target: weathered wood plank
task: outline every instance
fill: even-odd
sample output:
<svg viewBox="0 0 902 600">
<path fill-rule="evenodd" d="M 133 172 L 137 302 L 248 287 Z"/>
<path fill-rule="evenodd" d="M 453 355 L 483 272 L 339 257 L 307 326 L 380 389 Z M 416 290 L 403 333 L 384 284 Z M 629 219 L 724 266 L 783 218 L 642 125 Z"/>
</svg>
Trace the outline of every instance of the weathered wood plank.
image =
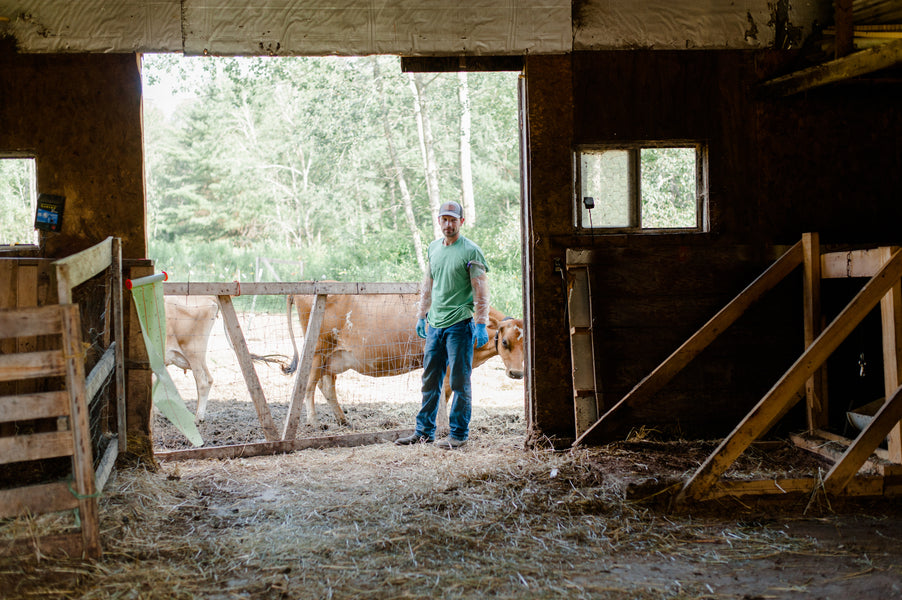
<svg viewBox="0 0 902 600">
<path fill-rule="evenodd" d="M 880 248 L 827 253 L 821 254 L 821 279 L 871 278 L 878 272 L 887 259 Z"/>
<path fill-rule="evenodd" d="M 0 490 L 0 518 L 11 518 L 26 514 L 41 514 L 78 508 L 77 498 L 69 491 L 67 482 L 55 482 L 53 483 L 43 484 Z"/>
<path fill-rule="evenodd" d="M 112 317 L 111 321 L 115 346 L 116 419 L 117 417 L 116 430 L 119 447 L 119 452 L 125 452 L 127 448 L 127 440 L 125 354 L 123 291 L 123 271 L 121 243 L 121 238 L 117 237 L 113 239 L 110 284 L 112 296 Z"/>
<path fill-rule="evenodd" d="M 304 337 L 304 343 L 300 356 L 298 369 L 295 378 L 288 411 L 282 433 L 282 440 L 292 440 L 296 435 L 300 417 L 300 406 L 306 396 L 306 391 L 317 343 L 318 343 L 326 306 L 327 295 L 317 295 L 312 306 Z"/>
<path fill-rule="evenodd" d="M 68 414 L 68 395 L 66 391 L 49 392 L 26 394 L 0 397 L 0 422 L 9 422 L 33 419 L 52 418 Z"/>
<path fill-rule="evenodd" d="M 72 451 L 73 461 L 74 487 L 79 496 L 79 511 L 84 552 L 87 557 L 96 558 L 101 555 L 99 532 L 98 504 L 95 495 L 95 477 L 93 469 L 90 423 L 85 385 L 84 360 L 84 351 L 81 347 L 81 323 L 78 305 L 65 305 L 60 307 L 63 323 L 62 339 L 66 365 L 66 381 L 70 402 L 70 412 L 69 417 L 73 444 Z"/>
<path fill-rule="evenodd" d="M 61 376 L 65 374 L 65 365 L 62 352 L 58 351 L 41 351 L 28 353 L 0 355 L 0 381 L 12 381 L 42 377 L 48 377 Z"/>
<path fill-rule="evenodd" d="M 59 300 L 59 304 L 68 304 L 72 302 L 71 289 L 77 286 L 103 271 L 111 265 L 112 245 L 112 237 L 108 237 L 103 241 L 82 251 L 51 263 L 57 270 Z"/>
<path fill-rule="evenodd" d="M 219 296 L 218 298 L 225 325 L 226 331 L 230 339 L 244 377 L 250 395 L 255 407 L 265 436 L 268 441 L 278 440 L 278 435 L 258 377 L 244 337 L 230 296 Z"/>
<path fill-rule="evenodd" d="M 762 84 L 759 88 L 761 93 L 771 96 L 787 96 L 817 87 L 863 75 L 894 66 L 902 61 L 902 39 L 857 52 L 847 56 L 776 78 Z"/>
<path fill-rule="evenodd" d="M 118 442 L 113 436 L 109 441 L 95 471 L 95 488 L 98 493 L 102 492 L 114 467 L 119 453 L 118 446 Z"/>
<path fill-rule="evenodd" d="M 54 304 L 49 306 L 0 310 L 0 338 L 9 338 L 42 335 L 53 335 L 61 333 L 61 318 Z"/>
<path fill-rule="evenodd" d="M 213 295 L 217 296 L 264 295 L 369 294 L 418 293 L 419 283 L 351 282 L 309 281 L 305 282 L 169 282 L 163 283 L 165 295 Z"/>
<path fill-rule="evenodd" d="M 390 430 L 372 433 L 349 434 L 314 438 L 307 438 L 205 448 L 178 450 L 155 453 L 155 459 L 162 461 L 171 461 L 201 459 L 229 459 L 279 454 L 308 449 L 320 449 L 336 447 L 351 447 L 392 442 L 399 437 L 412 434 L 412 429 Z"/>
<path fill-rule="evenodd" d="M 574 445 L 586 443 L 600 443 L 611 441 L 624 417 L 638 405 L 644 404 L 718 336 L 733 323 L 754 303 L 802 263 L 802 243 L 798 242 L 769 268 L 756 279 L 685 342 L 631 391 L 598 420 L 593 426 L 576 439 Z"/>
<path fill-rule="evenodd" d="M 886 292 L 891 287 L 902 277 L 902 252 L 896 252 L 876 276 L 872 278 L 787 372 L 734 430 L 703 463 L 677 496 L 677 502 L 701 498 L 705 493 L 746 448 L 774 425 L 792 406 L 797 397 L 796 393 L 804 383 L 823 363 L 836 348 L 855 328 Z"/>
<path fill-rule="evenodd" d="M 73 451 L 73 437 L 71 431 L 55 431 L 49 432 L 4 437 L 0 437 L 0 464 L 24 461 L 30 461 L 71 455 Z"/>
<path fill-rule="evenodd" d="M 89 406 L 95 397 L 109 377 L 115 367 L 117 348 L 118 344 L 114 342 L 107 349 L 88 375 L 85 382 L 86 392 Z"/>
</svg>

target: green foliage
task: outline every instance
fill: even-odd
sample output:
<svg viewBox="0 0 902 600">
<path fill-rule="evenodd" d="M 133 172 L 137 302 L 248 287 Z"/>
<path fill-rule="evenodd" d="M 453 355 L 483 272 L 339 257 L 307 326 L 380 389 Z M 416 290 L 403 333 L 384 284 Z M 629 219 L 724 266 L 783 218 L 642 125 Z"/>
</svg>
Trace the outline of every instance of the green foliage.
<svg viewBox="0 0 902 600">
<path fill-rule="evenodd" d="M 695 227 L 697 210 L 696 175 L 696 152 L 694 148 L 656 148 L 641 150 L 641 160 L 642 222 L 644 227 L 656 228 Z"/>
<path fill-rule="evenodd" d="M 210 281 L 252 280 L 257 257 L 304 261 L 303 279 L 332 279 L 344 281 L 420 281 L 413 239 L 388 149 L 376 71 L 381 81 L 389 128 L 411 195 L 415 224 L 425 245 L 432 239 L 432 225 L 409 77 L 400 71 L 398 57 L 326 58 L 181 58 L 146 54 L 144 65 L 145 84 L 151 87 L 176 78 L 173 90 L 190 97 L 167 115 L 147 101 L 145 115 L 150 257 L 175 280 Z M 491 265 L 493 304 L 515 316 L 522 315 L 516 74 L 507 73 L 468 74 L 472 120 L 472 163 L 478 218 L 464 226 L 464 234 L 481 244 Z M 459 138 L 460 109 L 457 74 L 424 76 L 443 198 L 459 200 L 461 192 Z"/>
<path fill-rule="evenodd" d="M 34 233 L 33 229 L 35 206 L 35 161 L 31 158 L 0 158 L 0 244 L 21 244 L 34 243 Z"/>
</svg>

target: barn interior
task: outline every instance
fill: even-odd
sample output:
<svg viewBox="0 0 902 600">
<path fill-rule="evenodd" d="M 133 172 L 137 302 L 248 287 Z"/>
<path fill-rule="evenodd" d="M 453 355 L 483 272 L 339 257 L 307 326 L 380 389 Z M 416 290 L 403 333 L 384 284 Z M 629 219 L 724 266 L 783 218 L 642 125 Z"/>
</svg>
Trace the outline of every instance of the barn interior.
<svg viewBox="0 0 902 600">
<path fill-rule="evenodd" d="M 35 157 L 38 191 L 67 198 L 62 230 L 41 232 L 39 245 L 1 249 L 0 308 L 55 304 L 58 285 L 51 263 L 114 239 L 111 270 L 128 279 L 148 274 L 142 118 L 141 55 L 152 51 L 194 55 L 299 56 L 397 54 L 408 71 L 521 70 L 521 189 L 524 319 L 526 326 L 525 428 L 528 446 L 581 451 L 653 429 L 666 440 L 721 440 L 681 467 L 677 485 L 660 471 L 641 492 L 686 501 L 760 494 L 769 497 L 827 489 L 834 500 L 850 496 L 885 501 L 902 490 L 902 400 L 900 396 L 902 299 L 896 253 L 902 182 L 902 3 L 886 0 L 745 2 L 517 0 L 506 4 L 396 0 L 387 3 L 242 1 L 14 0 L 0 3 L 0 155 Z M 675 147 L 695 150 L 695 222 L 669 230 L 643 224 L 634 211 L 625 222 L 593 224 L 583 157 L 602 150 L 629 151 Z M 123 340 L 120 453 L 150 462 L 150 371 L 140 363 L 140 338 L 134 316 L 126 316 Z M 716 481 L 745 450 L 783 444 L 792 435 L 809 450 L 839 444 L 822 475 L 753 480 L 741 488 Z M 852 545 L 883 555 L 879 566 L 848 569 L 863 590 L 890 596 L 899 593 L 900 559 L 874 540 L 902 535 L 897 516 L 880 533 L 862 510 Z M 854 439 L 841 438 L 848 411 L 882 398 L 884 402 L 868 429 Z M 723 579 L 684 597 L 734 597 L 713 592 L 730 583 Z M 525 478 L 558 472 L 551 462 L 523 467 Z M 186 466 L 195 481 L 214 479 L 209 466 Z M 521 594 L 549 573 L 520 574 Z M 580 499 L 584 514 L 605 510 L 597 497 Z M 375 598 L 387 594 L 375 581 L 363 586 Z M 610 597 L 638 597 L 635 587 L 625 586 Z M 657 587 L 658 597 L 680 597 L 681 590 Z M 862 351 L 871 363 L 865 378 L 858 366 Z M 601 559 L 583 565 L 591 572 L 605 571 Z M 575 486 L 587 475 L 578 469 L 567 474 Z M 593 589 L 583 580 L 573 580 L 586 597 Z M 710 530 L 693 537 L 697 552 Z M 776 586 L 773 598 L 792 592 Z M 502 584 L 505 598 L 519 595 Z"/>
</svg>

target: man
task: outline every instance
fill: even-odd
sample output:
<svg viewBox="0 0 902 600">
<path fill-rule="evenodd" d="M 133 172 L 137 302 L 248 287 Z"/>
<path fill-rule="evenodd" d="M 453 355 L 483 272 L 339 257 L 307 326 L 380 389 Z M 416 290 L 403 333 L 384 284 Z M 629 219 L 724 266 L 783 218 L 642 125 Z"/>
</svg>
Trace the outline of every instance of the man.
<svg viewBox="0 0 902 600">
<path fill-rule="evenodd" d="M 416 419 L 416 428 L 413 434 L 394 441 L 399 445 L 434 442 L 437 411 L 446 369 L 450 370 L 450 381 L 453 397 L 449 418 L 450 435 L 435 444 L 441 448 L 455 449 L 465 445 L 468 439 L 471 410 L 471 378 L 474 342 L 477 348 L 488 342 L 489 292 L 487 278 L 487 263 L 481 250 L 475 243 L 460 234 L 461 225 L 465 222 L 461 206 L 453 201 L 441 204 L 439 215 L 443 238 L 433 241 L 428 248 L 428 266 L 421 290 L 416 330 L 420 337 L 426 339 L 422 383 L 422 405 Z"/>
</svg>

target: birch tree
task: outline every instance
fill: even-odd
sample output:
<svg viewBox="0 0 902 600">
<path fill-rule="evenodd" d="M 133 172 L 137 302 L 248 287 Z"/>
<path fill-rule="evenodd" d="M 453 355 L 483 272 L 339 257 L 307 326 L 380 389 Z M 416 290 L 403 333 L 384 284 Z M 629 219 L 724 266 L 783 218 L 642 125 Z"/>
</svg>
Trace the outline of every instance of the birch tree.
<svg viewBox="0 0 902 600">
<path fill-rule="evenodd" d="M 412 234 L 417 261 L 421 271 L 425 272 L 426 266 L 421 236 L 416 222 L 412 204 L 412 200 L 400 160 L 391 135 L 392 129 L 377 57 L 373 56 L 372 60 L 374 81 L 378 91 L 382 115 L 383 129 L 392 165 L 401 195 L 406 220 Z"/>
<path fill-rule="evenodd" d="M 471 115 L 469 95 L 468 77 L 466 71 L 459 71 L 458 76 L 458 94 L 460 106 L 460 123 L 459 132 L 461 188 L 462 204 L 467 221 L 471 225 L 476 225 L 476 217 L 471 158 Z"/>
<path fill-rule="evenodd" d="M 435 144 L 427 108 L 425 89 L 421 74 L 412 72 L 409 76 L 409 83 L 414 99 L 414 110 L 417 122 L 420 146 L 423 162 L 432 220 L 433 236 L 435 240 L 443 236 L 438 222 L 438 216 L 441 200 L 439 188 L 438 169 L 435 153 Z"/>
</svg>

